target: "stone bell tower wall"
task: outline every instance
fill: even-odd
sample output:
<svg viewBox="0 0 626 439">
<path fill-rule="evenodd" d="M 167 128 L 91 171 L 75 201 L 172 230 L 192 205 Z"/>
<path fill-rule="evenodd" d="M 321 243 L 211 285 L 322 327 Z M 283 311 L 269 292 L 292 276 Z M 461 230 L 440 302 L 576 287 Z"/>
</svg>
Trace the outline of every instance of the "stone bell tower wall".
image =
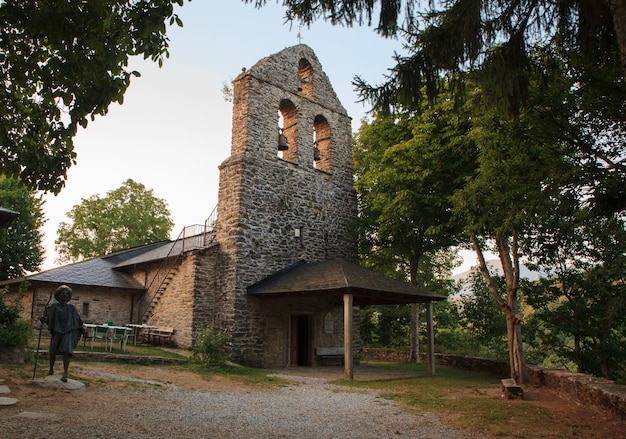
<svg viewBox="0 0 626 439">
<path fill-rule="evenodd" d="M 357 260 L 356 240 L 351 227 L 356 217 L 356 196 L 353 189 L 351 120 L 337 98 L 313 51 L 305 45 L 297 45 L 265 58 L 234 80 L 234 100 L 231 156 L 220 165 L 220 182 L 216 239 L 219 244 L 222 261 L 220 280 L 222 295 L 218 319 L 230 335 L 231 360 L 244 359 L 249 365 L 261 365 L 264 340 L 264 321 L 260 312 L 261 304 L 245 294 L 248 286 L 302 259 L 312 262 L 334 259 Z M 289 149 L 280 156 L 278 149 L 279 123 L 284 129 Z M 314 161 L 314 145 L 319 147 L 319 160 Z"/>
</svg>

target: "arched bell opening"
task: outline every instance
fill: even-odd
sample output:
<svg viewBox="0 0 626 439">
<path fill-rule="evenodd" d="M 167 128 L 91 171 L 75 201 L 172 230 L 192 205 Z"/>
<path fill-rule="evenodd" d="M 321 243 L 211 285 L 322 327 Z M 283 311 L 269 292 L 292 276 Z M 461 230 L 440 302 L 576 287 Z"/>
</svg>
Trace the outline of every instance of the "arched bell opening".
<svg viewBox="0 0 626 439">
<path fill-rule="evenodd" d="M 280 102 L 278 113 L 277 152 L 278 157 L 287 160 L 297 162 L 297 111 L 295 105 L 290 101 L 285 99 Z"/>
<path fill-rule="evenodd" d="M 328 122 L 324 116 L 319 115 L 314 118 L 313 153 L 313 166 L 318 169 L 326 171 L 330 171 L 331 128 Z"/>
<path fill-rule="evenodd" d="M 304 58 L 300 58 L 298 69 L 299 79 L 299 84 L 298 91 L 304 96 L 309 97 L 313 97 L 313 68 L 309 62 L 309 61 Z"/>
</svg>

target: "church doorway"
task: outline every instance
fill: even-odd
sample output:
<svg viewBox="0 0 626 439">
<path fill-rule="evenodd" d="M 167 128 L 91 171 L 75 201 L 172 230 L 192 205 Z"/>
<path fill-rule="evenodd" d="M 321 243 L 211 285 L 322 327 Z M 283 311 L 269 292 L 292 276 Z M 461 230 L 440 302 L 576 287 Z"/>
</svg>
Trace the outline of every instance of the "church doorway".
<svg viewBox="0 0 626 439">
<path fill-rule="evenodd" d="M 310 315 L 291 315 L 291 322 L 290 347 L 290 366 L 311 366 L 311 347 L 312 319 Z"/>
</svg>

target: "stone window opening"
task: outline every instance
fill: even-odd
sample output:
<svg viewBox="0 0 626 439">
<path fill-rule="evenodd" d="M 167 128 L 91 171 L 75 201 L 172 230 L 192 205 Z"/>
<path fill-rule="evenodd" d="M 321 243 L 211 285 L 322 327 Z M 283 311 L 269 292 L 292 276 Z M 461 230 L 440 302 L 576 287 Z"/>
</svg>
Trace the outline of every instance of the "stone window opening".
<svg viewBox="0 0 626 439">
<path fill-rule="evenodd" d="M 278 113 L 278 125 L 277 139 L 280 134 L 284 135 L 287 147 L 287 150 L 278 150 L 277 154 L 279 158 L 297 163 L 297 111 L 295 106 L 290 100 L 285 99 L 280 102 Z"/>
<path fill-rule="evenodd" d="M 304 96 L 309 97 L 309 98 L 313 96 L 313 68 L 308 60 L 304 58 L 300 58 L 298 69 L 299 79 L 299 84 L 298 91 Z"/>
<path fill-rule="evenodd" d="M 313 166 L 317 169 L 325 171 L 330 171 L 330 167 L 331 132 L 329 123 L 324 116 L 319 115 L 315 117 L 314 123 L 313 144 L 314 145 L 313 152 Z"/>
</svg>

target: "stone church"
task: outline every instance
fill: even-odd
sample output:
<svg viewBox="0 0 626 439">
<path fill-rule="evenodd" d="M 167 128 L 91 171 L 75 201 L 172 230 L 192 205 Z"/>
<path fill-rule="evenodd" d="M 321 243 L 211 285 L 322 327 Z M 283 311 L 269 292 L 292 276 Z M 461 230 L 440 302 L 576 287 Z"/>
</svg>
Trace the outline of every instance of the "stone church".
<svg viewBox="0 0 626 439">
<path fill-rule="evenodd" d="M 371 304 L 426 303 L 432 317 L 432 302 L 444 297 L 376 274 L 358 267 L 357 240 L 352 227 L 357 214 L 357 198 L 353 188 L 351 119 L 339 101 L 313 50 L 301 43 L 264 58 L 238 76 L 233 83 L 234 97 L 231 153 L 220 166 L 218 206 L 205 225 L 193 229 L 187 228 L 177 240 L 151 244 L 28 276 L 29 288 L 20 292 L 26 311 L 33 319 L 40 315 L 51 292 L 62 282 L 74 288 L 73 302 L 86 322 L 112 321 L 116 324 L 143 323 L 176 328 L 173 339 L 178 346 L 192 347 L 196 332 L 210 325 L 226 334 L 229 360 L 254 367 L 277 367 L 321 364 L 320 348 L 328 347 L 345 353 L 345 361 L 351 364 L 359 352 L 358 306 Z M 21 279 L 4 282 L 14 294 Z"/>
</svg>

